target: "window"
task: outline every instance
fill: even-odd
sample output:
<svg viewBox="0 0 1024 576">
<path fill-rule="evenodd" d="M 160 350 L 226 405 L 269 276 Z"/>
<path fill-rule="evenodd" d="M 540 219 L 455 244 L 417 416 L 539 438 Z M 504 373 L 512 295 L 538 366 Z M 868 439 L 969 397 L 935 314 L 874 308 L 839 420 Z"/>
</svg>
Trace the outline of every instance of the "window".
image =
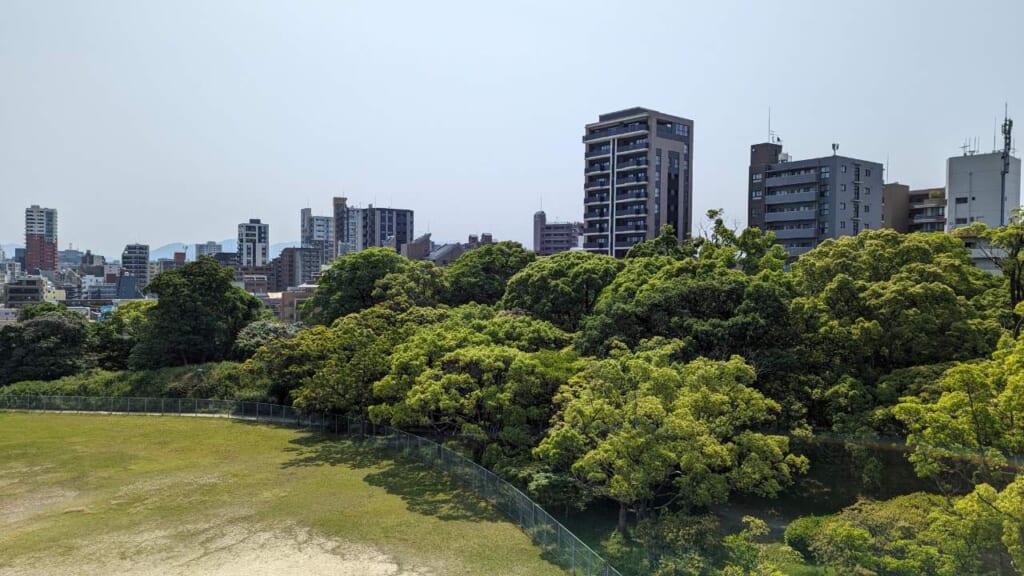
<svg viewBox="0 0 1024 576">
<path fill-rule="evenodd" d="M 955 220 L 955 224 L 959 225 L 963 224 L 967 224 L 967 218 L 956 218 Z"/>
<path fill-rule="evenodd" d="M 752 191 L 751 196 L 752 198 L 757 199 L 761 198 L 762 196 L 762 191 L 760 190 L 754 190 L 756 191 Z"/>
<path fill-rule="evenodd" d="M 841 165 L 841 171 L 842 173 L 846 173 L 847 171 L 847 167 L 844 163 L 844 165 Z"/>
<path fill-rule="evenodd" d="M 846 227 L 846 221 L 840 221 L 839 224 L 839 228 L 841 229 L 845 229 Z"/>
<path fill-rule="evenodd" d="M 841 192 L 845 192 L 846 190 L 846 184 L 841 184 L 840 186 L 840 190 Z"/>
<path fill-rule="evenodd" d="M 846 210 L 846 203 L 844 202 L 840 202 L 839 210 Z"/>
<path fill-rule="evenodd" d="M 870 210 L 870 205 L 864 205 L 863 208 L 864 213 L 868 213 Z"/>
<path fill-rule="evenodd" d="M 865 177 L 870 177 L 871 175 L 871 170 L 869 169 L 865 169 Z"/>
<path fill-rule="evenodd" d="M 864 193 L 865 195 L 869 195 L 870 193 L 870 189 L 869 187 L 865 187 L 864 189 Z"/>
<path fill-rule="evenodd" d="M 966 197 L 956 197 L 955 199 L 955 203 L 958 204 L 967 204 L 968 202 L 968 198 Z"/>
<path fill-rule="evenodd" d="M 761 173 L 756 173 L 752 175 L 752 182 L 761 182 L 763 179 L 763 174 Z"/>
</svg>

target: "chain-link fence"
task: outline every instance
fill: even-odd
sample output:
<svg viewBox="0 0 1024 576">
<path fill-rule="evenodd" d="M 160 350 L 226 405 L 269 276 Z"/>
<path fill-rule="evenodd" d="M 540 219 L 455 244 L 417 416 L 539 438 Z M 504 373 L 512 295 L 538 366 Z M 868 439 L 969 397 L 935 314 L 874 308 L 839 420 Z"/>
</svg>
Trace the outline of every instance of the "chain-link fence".
<svg viewBox="0 0 1024 576">
<path fill-rule="evenodd" d="M 293 427 L 310 428 L 340 435 L 361 437 L 449 475 L 455 482 L 472 490 L 501 511 L 544 549 L 550 559 L 566 568 L 575 576 L 622 576 L 619 572 L 520 490 L 471 460 L 431 440 L 387 426 L 374 424 L 357 417 L 323 414 L 305 413 L 288 406 L 260 402 L 179 398 L 143 398 L 64 396 L 10 396 L 0 396 L 0 410 L 28 410 L 223 417 L 264 422 Z"/>
</svg>

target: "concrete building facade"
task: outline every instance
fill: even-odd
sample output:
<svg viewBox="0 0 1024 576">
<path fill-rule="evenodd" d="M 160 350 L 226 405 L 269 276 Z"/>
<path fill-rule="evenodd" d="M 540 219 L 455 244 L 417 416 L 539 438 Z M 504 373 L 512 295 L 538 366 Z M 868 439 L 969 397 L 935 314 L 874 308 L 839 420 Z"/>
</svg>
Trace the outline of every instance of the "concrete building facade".
<svg viewBox="0 0 1024 576">
<path fill-rule="evenodd" d="M 779 244 L 793 257 L 803 254 L 827 239 L 857 234 L 862 230 L 880 228 L 882 220 L 883 168 L 880 163 L 836 155 L 792 162 L 777 142 L 752 145 L 748 174 L 748 226 L 774 232 Z"/>
<path fill-rule="evenodd" d="M 151 278 L 149 256 L 149 246 L 145 244 L 127 244 L 122 253 L 121 262 L 121 266 L 125 273 L 135 278 L 137 286 L 139 290 L 143 289 L 149 282 Z"/>
<path fill-rule="evenodd" d="M 583 224 L 579 222 L 547 222 L 545 211 L 539 211 L 534 214 L 533 233 L 533 251 L 540 257 L 571 250 L 577 247 L 579 239 L 582 235 Z"/>
<path fill-rule="evenodd" d="M 1006 178 L 1006 195 L 1001 194 L 1003 161 L 1001 151 L 987 154 L 969 154 L 949 158 L 947 162 L 946 191 L 947 220 L 945 229 L 949 231 L 981 221 L 990 227 L 996 227 L 1008 224 L 1014 208 L 1020 207 L 1021 159 L 1009 157 L 1009 171 Z"/>
<path fill-rule="evenodd" d="M 300 213 L 300 244 L 302 248 L 314 249 L 319 255 L 321 264 L 326 264 L 332 261 L 336 255 L 335 241 L 334 218 L 330 216 L 313 216 L 311 208 L 303 208 Z"/>
<path fill-rule="evenodd" d="M 350 207 L 346 197 L 336 197 L 333 202 L 334 212 L 334 224 L 335 252 L 340 256 L 372 247 L 390 247 L 399 252 L 403 244 L 414 242 L 414 211 L 406 209 L 374 207 L 372 204 L 365 208 Z"/>
<path fill-rule="evenodd" d="M 194 244 L 194 256 L 196 260 L 204 256 L 212 257 L 216 254 L 222 252 L 223 248 L 222 244 L 212 241 L 208 241 L 203 244 Z"/>
<path fill-rule="evenodd" d="M 37 205 L 32 205 L 25 211 L 25 252 L 23 269 L 28 273 L 33 274 L 43 271 L 52 272 L 58 270 L 58 218 L 56 209 L 44 208 Z"/>
<path fill-rule="evenodd" d="M 271 286 L 271 291 L 285 291 L 290 288 L 310 283 L 320 271 L 322 255 L 316 248 L 296 247 L 284 248 L 279 257 L 272 262 L 274 281 Z"/>
<path fill-rule="evenodd" d="M 638 107 L 600 115 L 597 122 L 586 125 L 582 141 L 585 146 L 584 169 L 584 249 L 590 252 L 623 257 L 634 244 L 656 237 L 663 225 L 673 225 L 680 240 L 690 237 L 692 224 L 692 159 L 693 121 Z"/>
<path fill-rule="evenodd" d="M 240 223 L 238 227 L 237 248 L 239 265 L 243 267 L 265 266 L 269 264 L 269 224 L 262 223 L 260 219 L 251 219 L 246 223 Z"/>
<path fill-rule="evenodd" d="M 946 222 L 946 201 L 944 188 L 934 188 L 918 190 L 910 190 L 909 186 L 897 182 L 885 184 L 883 190 L 883 210 L 882 227 L 890 228 L 902 233 L 925 232 L 941 232 L 945 230 Z"/>
</svg>

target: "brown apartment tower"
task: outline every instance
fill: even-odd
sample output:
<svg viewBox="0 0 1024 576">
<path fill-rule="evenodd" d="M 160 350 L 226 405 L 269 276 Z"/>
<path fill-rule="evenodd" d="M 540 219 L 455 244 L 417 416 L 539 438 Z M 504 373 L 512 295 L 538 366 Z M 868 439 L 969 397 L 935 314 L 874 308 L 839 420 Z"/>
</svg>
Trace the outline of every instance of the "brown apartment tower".
<svg viewBox="0 0 1024 576">
<path fill-rule="evenodd" d="M 35 274 L 39 271 L 58 271 L 58 226 L 57 209 L 43 208 L 34 204 L 25 211 L 25 241 L 26 245 L 25 260 L 25 271 L 29 274 Z"/>
<path fill-rule="evenodd" d="M 622 258 L 633 244 L 656 237 L 663 225 L 673 226 L 680 241 L 690 237 L 692 222 L 692 151 L 693 121 L 638 107 L 600 115 L 598 122 L 586 125 L 583 141 L 585 148 L 584 221 L 584 250 Z"/>
</svg>

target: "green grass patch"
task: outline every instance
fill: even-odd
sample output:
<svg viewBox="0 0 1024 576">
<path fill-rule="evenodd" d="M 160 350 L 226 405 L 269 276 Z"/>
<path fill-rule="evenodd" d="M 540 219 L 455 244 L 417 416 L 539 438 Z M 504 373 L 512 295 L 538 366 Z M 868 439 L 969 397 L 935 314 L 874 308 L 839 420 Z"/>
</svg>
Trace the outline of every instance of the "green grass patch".
<svg viewBox="0 0 1024 576">
<path fill-rule="evenodd" d="M 307 432 L 212 418 L 0 413 L 0 552 L 0 573 L 44 574 L 60 567 L 75 567 L 76 573 L 183 574 L 202 569 L 206 573 L 233 573 L 210 568 L 235 549 L 238 562 L 246 562 L 249 548 L 264 556 L 281 543 L 267 540 L 277 534 L 294 535 L 295 549 L 321 563 L 332 557 L 370 550 L 402 568 L 399 574 L 566 574 L 546 560 L 525 534 L 472 494 L 420 464 L 396 462 L 382 452 L 345 439 L 326 438 Z"/>
</svg>

